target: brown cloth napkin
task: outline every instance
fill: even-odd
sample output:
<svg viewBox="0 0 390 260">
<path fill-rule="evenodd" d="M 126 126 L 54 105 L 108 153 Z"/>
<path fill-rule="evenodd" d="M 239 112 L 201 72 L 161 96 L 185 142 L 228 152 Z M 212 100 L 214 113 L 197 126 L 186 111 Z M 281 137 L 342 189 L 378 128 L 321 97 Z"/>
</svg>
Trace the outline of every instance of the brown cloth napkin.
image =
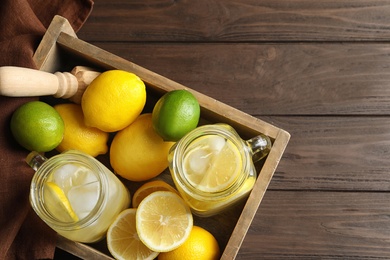
<svg viewBox="0 0 390 260">
<path fill-rule="evenodd" d="M 32 209 L 29 202 L 29 188 L 32 176 L 34 172 L 24 161 L 28 153 L 15 142 L 9 130 L 10 117 L 18 106 L 35 98 L 10 98 L 0 96 L 0 259 L 52 259 L 54 255 L 56 242 L 56 234 L 40 220 Z M 32 58 L 37 47 L 51 21 L 55 15 L 60 15 L 68 19 L 74 30 L 78 31 L 88 17 L 93 7 L 93 0 L 2 0 L 0 6 L 0 66 L 9 65 L 36 68 Z"/>
</svg>

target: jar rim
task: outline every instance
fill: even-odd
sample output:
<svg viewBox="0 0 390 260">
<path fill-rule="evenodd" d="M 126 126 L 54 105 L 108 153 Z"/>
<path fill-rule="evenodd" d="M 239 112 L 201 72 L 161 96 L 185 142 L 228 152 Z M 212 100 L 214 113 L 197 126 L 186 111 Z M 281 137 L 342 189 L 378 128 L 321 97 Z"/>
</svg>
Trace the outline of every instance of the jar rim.
<svg viewBox="0 0 390 260">
<path fill-rule="evenodd" d="M 94 162 L 94 158 L 88 155 L 75 150 L 72 150 L 56 155 L 46 160 L 36 172 L 33 177 L 30 188 L 30 201 L 35 211 L 39 211 L 38 215 L 42 215 L 45 222 L 57 229 L 66 230 L 80 229 L 93 223 L 102 213 L 106 200 L 104 194 L 106 194 L 108 187 L 108 181 L 107 177 L 104 173 L 104 170 L 98 163 Z M 47 179 L 53 171 L 51 168 L 54 165 L 58 164 L 57 168 L 63 165 L 69 164 L 70 163 L 75 163 L 91 169 L 97 179 L 99 186 L 99 192 L 97 201 L 95 205 L 88 215 L 77 221 L 73 222 L 63 222 L 54 217 L 46 208 L 44 204 L 44 199 L 42 201 L 44 185 Z"/>
</svg>

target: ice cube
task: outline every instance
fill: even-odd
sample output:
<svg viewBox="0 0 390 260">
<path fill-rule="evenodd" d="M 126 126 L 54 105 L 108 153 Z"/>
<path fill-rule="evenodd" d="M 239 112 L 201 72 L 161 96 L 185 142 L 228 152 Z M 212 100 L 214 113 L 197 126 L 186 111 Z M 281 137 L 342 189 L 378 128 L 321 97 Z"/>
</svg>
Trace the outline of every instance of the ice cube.
<svg viewBox="0 0 390 260">
<path fill-rule="evenodd" d="M 201 149 L 196 149 L 198 150 L 194 150 L 188 157 L 188 160 L 190 172 L 196 174 L 200 174 L 204 172 L 209 167 L 210 161 L 210 153 L 205 150 Z"/>
<path fill-rule="evenodd" d="M 213 135 L 215 136 L 210 136 L 208 139 L 208 144 L 210 148 L 213 152 L 215 154 L 217 154 L 222 150 L 226 143 L 226 139 L 220 136 Z"/>
<path fill-rule="evenodd" d="M 66 193 L 74 186 L 85 184 L 92 182 L 96 182 L 97 178 L 95 174 L 88 168 L 84 166 L 80 165 L 74 164 L 69 163 L 62 166 L 55 170 L 53 174 L 53 182 L 59 186 Z"/>
<path fill-rule="evenodd" d="M 89 169 L 84 167 L 80 167 L 75 178 L 73 182 L 73 185 L 78 186 L 76 185 L 80 185 L 96 182 L 99 180 L 95 174 L 92 170 Z"/>
<path fill-rule="evenodd" d="M 73 164 L 65 164 L 58 168 L 57 168 L 53 174 L 53 182 L 66 192 L 67 191 L 73 186 L 73 178 L 79 167 Z"/>
<path fill-rule="evenodd" d="M 95 182 L 90 182 L 86 184 L 81 185 L 72 187 L 69 191 L 67 195 L 69 201 L 74 211 L 79 218 L 82 219 L 88 215 L 92 211 L 96 205 L 98 200 L 100 191 L 99 184 L 96 180 Z"/>
</svg>

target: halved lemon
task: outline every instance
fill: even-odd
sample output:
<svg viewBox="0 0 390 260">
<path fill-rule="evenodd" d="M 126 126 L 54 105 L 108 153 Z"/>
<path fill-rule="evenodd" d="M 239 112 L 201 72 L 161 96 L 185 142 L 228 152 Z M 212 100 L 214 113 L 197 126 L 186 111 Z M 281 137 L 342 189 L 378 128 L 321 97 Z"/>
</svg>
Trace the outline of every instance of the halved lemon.
<svg viewBox="0 0 390 260">
<path fill-rule="evenodd" d="M 151 250 L 142 243 L 139 238 L 136 229 L 136 209 L 132 208 L 133 209 L 127 209 L 121 212 L 110 226 L 107 232 L 107 245 L 110 252 L 116 259 L 121 260 L 130 259 L 151 260 L 156 258 L 159 253 L 155 252 Z"/>
<path fill-rule="evenodd" d="M 58 185 L 53 182 L 46 182 L 44 186 L 43 195 L 44 200 L 46 207 L 51 214 L 56 218 L 61 221 L 66 222 L 75 222 L 79 220 L 78 216 L 77 216 L 72 207 L 67 197 L 64 192 Z"/>
<path fill-rule="evenodd" d="M 157 191 L 152 193 L 142 200 L 138 207 L 136 214 L 136 227 L 139 238 L 150 250 L 157 252 L 165 252 L 173 250 L 177 248 L 184 243 L 189 236 L 193 226 L 193 218 L 189 207 L 180 196 L 173 192 L 165 191 Z"/>
<path fill-rule="evenodd" d="M 147 196 L 154 192 L 159 191 L 169 191 L 177 193 L 177 192 L 172 186 L 165 182 L 161 180 L 153 180 L 155 181 L 151 181 L 144 184 L 136 190 L 133 196 L 132 201 L 132 207 L 137 208 L 141 201 Z"/>
</svg>

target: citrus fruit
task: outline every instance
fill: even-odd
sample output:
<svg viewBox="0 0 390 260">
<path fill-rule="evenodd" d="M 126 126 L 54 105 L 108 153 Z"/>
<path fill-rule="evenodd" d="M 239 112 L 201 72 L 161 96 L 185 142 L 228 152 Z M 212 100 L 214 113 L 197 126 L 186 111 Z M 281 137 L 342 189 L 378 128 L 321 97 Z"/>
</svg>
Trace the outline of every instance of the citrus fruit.
<svg viewBox="0 0 390 260">
<path fill-rule="evenodd" d="M 81 104 L 84 115 L 85 125 L 98 128 L 103 131 L 108 132 L 113 132 L 121 130 L 130 124 L 139 116 L 143 109 L 146 101 L 146 92 L 145 85 L 139 77 L 132 73 L 120 70 L 109 70 L 101 74 L 92 81 L 83 94 Z"/>
<path fill-rule="evenodd" d="M 164 191 L 157 191 L 152 193 L 141 201 L 136 212 L 136 227 L 139 238 L 147 247 L 156 252 L 167 252 L 175 249 L 184 243 L 190 234 L 193 226 L 193 218 L 190 209 L 183 199 L 174 192 Z"/>
<path fill-rule="evenodd" d="M 11 131 L 14 137 L 19 144 L 28 150 L 32 151 L 43 152 L 51 151 L 59 145 L 63 138 L 64 130 L 64 124 L 62 118 L 54 108 L 48 104 L 40 101 L 32 101 L 26 103 L 21 106 L 13 113 L 10 124 Z"/>
<path fill-rule="evenodd" d="M 173 144 L 172 142 L 166 142 L 153 130 L 152 123 L 152 114 L 141 114 L 133 123 L 124 129 L 116 133 L 110 147 L 110 163 L 115 172 L 124 178 L 134 181 L 144 181 L 155 177 L 165 170 L 168 165 L 167 157 L 170 149 Z"/>
<path fill-rule="evenodd" d="M 136 209 L 126 209 L 118 215 L 114 221 L 110 226 L 107 232 L 107 245 L 110 252 L 116 259 L 121 260 L 129 259 L 150 260 L 154 259 L 159 254 L 151 250 L 142 243 L 139 238 L 136 229 Z"/>
<path fill-rule="evenodd" d="M 64 122 L 65 129 L 64 130 L 64 137 L 61 143 L 55 148 L 60 152 L 68 150 L 78 150 L 86 153 L 94 157 L 100 154 L 105 154 L 108 150 L 107 142 L 109 137 L 109 134 L 97 128 L 91 127 L 86 126 L 84 122 L 84 118 L 82 110 L 80 105 L 71 103 L 61 104 L 53 106 L 61 116 Z"/>
<path fill-rule="evenodd" d="M 215 192 L 223 190 L 232 185 L 240 175 L 242 171 L 242 164 L 240 151 L 237 148 L 231 141 L 217 135 L 205 135 L 200 137 L 188 145 L 186 154 L 183 159 L 183 163 L 186 177 L 190 184 L 200 190 L 206 192 Z"/>
<path fill-rule="evenodd" d="M 166 93 L 158 100 L 153 110 L 153 126 L 157 133 L 166 141 L 177 141 L 186 134 L 198 126 L 200 115 L 200 107 L 197 100 L 193 94 L 186 90 L 175 90 Z"/>
<path fill-rule="evenodd" d="M 177 192 L 172 186 L 165 182 L 160 180 L 156 180 L 148 182 L 147 182 L 137 189 L 133 195 L 132 202 L 132 207 L 137 208 L 140 202 L 147 196 L 152 193 L 156 191 L 169 191 L 177 193 Z"/>
<path fill-rule="evenodd" d="M 51 214 L 56 218 L 64 222 L 75 222 L 79 220 L 71 205 L 67 197 L 64 192 L 59 186 L 52 182 L 46 182 L 44 186 L 43 192 L 43 196 L 46 207 Z"/>
<path fill-rule="evenodd" d="M 220 251 L 218 243 L 214 236 L 208 231 L 198 226 L 193 226 L 190 234 L 188 239 L 178 248 L 168 252 L 160 253 L 157 260 L 180 260 L 184 259 L 189 260 L 216 260 L 220 258 Z"/>
</svg>

